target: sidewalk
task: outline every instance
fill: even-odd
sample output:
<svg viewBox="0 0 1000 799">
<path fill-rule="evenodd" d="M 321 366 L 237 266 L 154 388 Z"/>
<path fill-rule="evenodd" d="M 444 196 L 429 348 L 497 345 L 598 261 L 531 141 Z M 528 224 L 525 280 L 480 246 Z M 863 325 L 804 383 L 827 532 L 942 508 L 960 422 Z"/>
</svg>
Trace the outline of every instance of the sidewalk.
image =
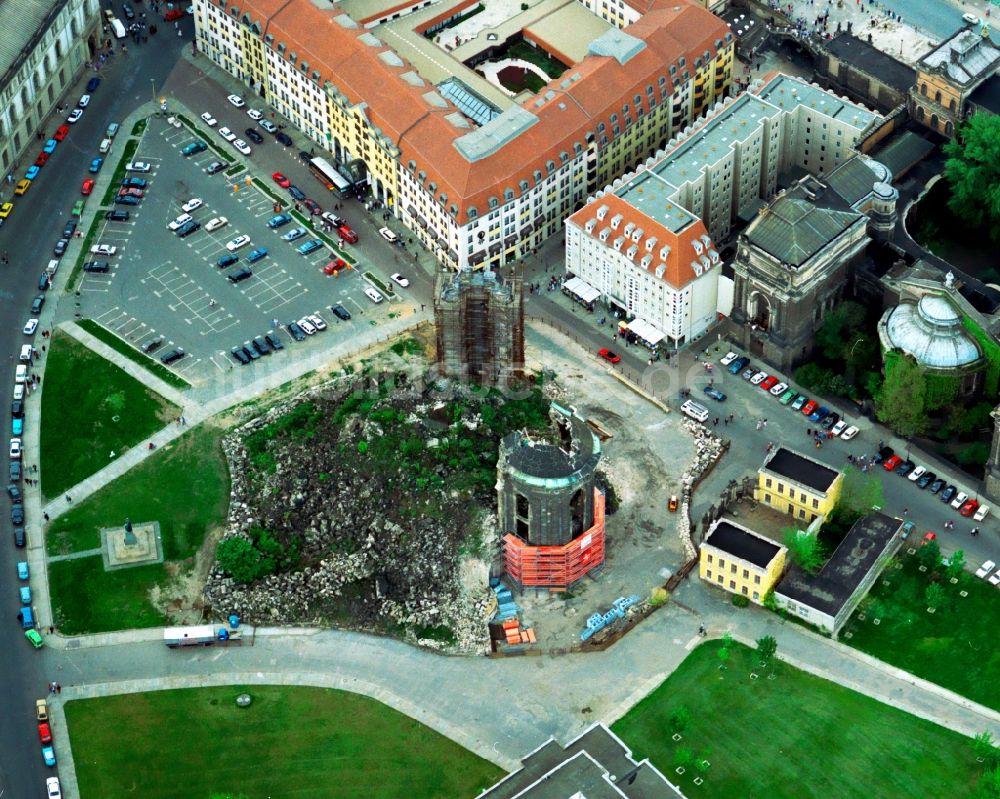
<svg viewBox="0 0 1000 799">
<path fill-rule="evenodd" d="M 256 398 L 309 372 L 322 369 L 339 360 L 353 357 L 367 349 L 389 340 L 431 319 L 430 313 L 412 312 L 373 326 L 354 337 L 341 340 L 334 348 L 304 357 L 291 359 L 283 366 L 258 379 L 225 380 L 223 388 L 229 391 L 208 398 L 205 391 L 172 392 L 172 401 L 178 401 L 185 424 L 169 424 L 148 439 L 123 452 L 110 464 L 64 492 L 64 497 L 51 499 L 43 509 L 52 521 L 69 510 L 73 504 L 81 501 L 133 468 L 163 447 L 203 421 L 247 400 Z M 95 351 L 155 390 L 163 382 L 128 359 L 97 341 L 74 325 L 67 325 L 68 331 L 86 345 L 96 344 Z M 156 449 L 148 450 L 147 441 L 151 441 Z M 247 373 L 239 372 L 241 379 Z"/>
</svg>

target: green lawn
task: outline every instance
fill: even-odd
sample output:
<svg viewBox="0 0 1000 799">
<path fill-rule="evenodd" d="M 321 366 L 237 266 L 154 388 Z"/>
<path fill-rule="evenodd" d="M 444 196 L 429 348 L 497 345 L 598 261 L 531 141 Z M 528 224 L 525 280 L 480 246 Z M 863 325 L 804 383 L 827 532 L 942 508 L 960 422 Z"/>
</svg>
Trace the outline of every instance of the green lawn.
<svg viewBox="0 0 1000 799">
<path fill-rule="evenodd" d="M 994 709 L 1000 710 L 1000 649 L 995 636 L 1000 620 L 1000 592 L 986 582 L 966 573 L 957 586 L 942 582 L 948 597 L 947 603 L 932 614 L 927 612 L 926 590 L 928 583 L 927 573 L 920 573 L 915 557 L 904 555 L 901 559 L 902 568 L 886 570 L 841 633 L 842 640 L 878 658 Z M 959 596 L 962 590 L 969 592 L 966 597 Z"/>
<path fill-rule="evenodd" d="M 83 319 L 76 322 L 80 327 L 125 357 L 142 367 L 173 387 L 182 390 L 190 388 L 191 384 L 176 374 L 157 360 L 148 356 L 126 341 L 94 320 Z"/>
<path fill-rule="evenodd" d="M 689 797 L 717 797 L 721 799 L 828 799 L 832 797 L 864 797 L 868 799 L 899 799 L 903 797 L 969 797 L 980 773 L 968 738 L 776 661 L 774 668 L 776 679 L 749 678 L 757 659 L 751 649 L 733 644 L 727 670 L 719 670 L 718 642 L 709 642 L 694 650 L 678 669 L 612 727 L 640 759 L 646 756 Z M 694 770 L 690 766 L 682 777 L 674 773 L 676 749 L 686 748 L 711 763 L 702 786 L 693 784 Z M 679 705 L 689 709 L 691 720 L 681 742 L 673 742 L 668 718 Z"/>
<path fill-rule="evenodd" d="M 46 535 L 49 555 L 64 554 L 100 547 L 100 528 L 121 525 L 127 516 L 134 521 L 159 521 L 165 563 L 105 572 L 101 555 L 49 563 L 49 572 L 53 610 L 57 624 L 66 635 L 160 625 L 164 619 L 150 601 L 149 592 L 155 586 L 164 584 L 170 575 L 187 566 L 204 541 L 207 531 L 224 525 L 231 483 L 220 443 L 223 431 L 202 424 L 152 455 L 147 460 L 52 522 Z"/>
<path fill-rule="evenodd" d="M 93 352 L 66 334 L 56 330 L 50 342 L 44 377 L 40 439 L 40 466 L 42 490 L 47 497 L 54 497 L 113 461 L 112 452 L 119 455 L 129 447 L 139 444 L 179 414 L 179 409 L 116 366 Z"/>
<path fill-rule="evenodd" d="M 151 799 L 208 799 L 215 792 L 231 792 L 252 799 L 317 799 L 356 799 L 363 797 L 414 799 L 473 797 L 503 776 L 503 771 L 414 720 L 368 697 L 330 689 L 269 686 L 229 686 L 221 688 L 183 689 L 71 701 L 65 707 L 81 799 L 121 799 L 130 795 Z M 246 690 L 254 699 L 249 708 L 237 708 L 234 699 Z"/>
</svg>

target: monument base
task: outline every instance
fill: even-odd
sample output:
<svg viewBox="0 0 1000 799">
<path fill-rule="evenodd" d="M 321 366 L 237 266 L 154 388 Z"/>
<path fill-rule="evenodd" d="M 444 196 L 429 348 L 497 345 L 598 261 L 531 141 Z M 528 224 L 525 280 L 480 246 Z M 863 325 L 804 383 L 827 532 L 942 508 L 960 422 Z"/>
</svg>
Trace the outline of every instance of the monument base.
<svg viewBox="0 0 1000 799">
<path fill-rule="evenodd" d="M 110 570 L 163 562 L 163 550 L 158 521 L 133 524 L 131 534 L 127 534 L 123 526 L 101 529 L 101 547 L 105 570 Z M 125 543 L 127 535 L 134 543 Z"/>
</svg>

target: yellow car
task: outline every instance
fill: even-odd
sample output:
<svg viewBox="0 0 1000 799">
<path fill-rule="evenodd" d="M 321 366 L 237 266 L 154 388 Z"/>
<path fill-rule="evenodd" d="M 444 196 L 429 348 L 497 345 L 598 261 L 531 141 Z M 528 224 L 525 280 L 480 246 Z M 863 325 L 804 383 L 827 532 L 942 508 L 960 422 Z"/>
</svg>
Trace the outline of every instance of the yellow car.
<svg viewBox="0 0 1000 799">
<path fill-rule="evenodd" d="M 15 204 L 7 202 L 0 205 L 0 219 L 6 219 L 11 213 Z"/>
<path fill-rule="evenodd" d="M 14 195 L 24 195 L 31 185 L 31 181 L 25 179 L 21 179 L 18 183 L 14 191 Z"/>
</svg>

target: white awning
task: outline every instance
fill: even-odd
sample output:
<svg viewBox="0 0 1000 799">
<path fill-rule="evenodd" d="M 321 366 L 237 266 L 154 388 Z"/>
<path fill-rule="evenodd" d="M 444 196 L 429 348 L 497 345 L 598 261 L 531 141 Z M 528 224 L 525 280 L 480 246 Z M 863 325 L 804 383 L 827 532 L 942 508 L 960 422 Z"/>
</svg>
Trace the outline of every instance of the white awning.
<svg viewBox="0 0 1000 799">
<path fill-rule="evenodd" d="M 637 317 L 628 324 L 628 329 L 640 339 L 650 346 L 654 346 L 660 342 L 665 336 L 665 334 L 646 321 Z"/>
<path fill-rule="evenodd" d="M 563 288 L 578 297 L 585 303 L 592 303 L 600 297 L 600 292 L 593 287 L 588 283 L 580 278 L 574 277 L 564 282 Z"/>
</svg>

